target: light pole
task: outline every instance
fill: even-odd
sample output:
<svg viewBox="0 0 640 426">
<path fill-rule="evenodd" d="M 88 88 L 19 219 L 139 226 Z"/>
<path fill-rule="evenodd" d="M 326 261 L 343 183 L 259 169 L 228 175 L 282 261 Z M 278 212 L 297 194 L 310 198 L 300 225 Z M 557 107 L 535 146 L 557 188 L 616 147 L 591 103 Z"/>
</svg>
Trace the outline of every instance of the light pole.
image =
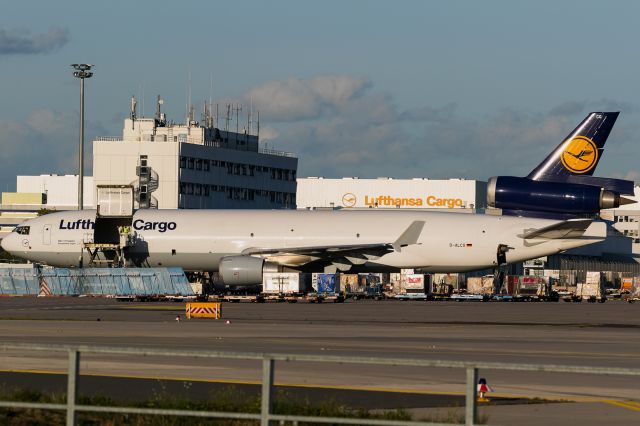
<svg viewBox="0 0 640 426">
<path fill-rule="evenodd" d="M 80 124 L 79 147 L 79 167 L 78 190 L 78 210 L 83 210 L 83 189 L 84 167 L 84 78 L 90 78 L 94 73 L 90 71 L 93 66 L 92 64 L 71 64 L 75 71 L 73 72 L 73 76 L 80 79 Z"/>
</svg>

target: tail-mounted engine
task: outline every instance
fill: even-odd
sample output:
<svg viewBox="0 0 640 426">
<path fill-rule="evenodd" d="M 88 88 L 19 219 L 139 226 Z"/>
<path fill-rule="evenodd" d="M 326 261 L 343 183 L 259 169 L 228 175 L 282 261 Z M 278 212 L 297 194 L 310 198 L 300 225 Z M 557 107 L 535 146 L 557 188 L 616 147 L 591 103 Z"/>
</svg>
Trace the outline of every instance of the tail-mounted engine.
<svg viewBox="0 0 640 426">
<path fill-rule="evenodd" d="M 537 181 L 522 177 L 499 176 L 490 178 L 487 188 L 487 204 L 491 207 L 510 210 L 520 210 L 572 214 L 590 214 L 597 213 L 603 209 L 616 208 L 623 204 L 634 202 L 621 196 L 617 192 L 606 190 L 598 186 L 562 182 Z"/>
</svg>

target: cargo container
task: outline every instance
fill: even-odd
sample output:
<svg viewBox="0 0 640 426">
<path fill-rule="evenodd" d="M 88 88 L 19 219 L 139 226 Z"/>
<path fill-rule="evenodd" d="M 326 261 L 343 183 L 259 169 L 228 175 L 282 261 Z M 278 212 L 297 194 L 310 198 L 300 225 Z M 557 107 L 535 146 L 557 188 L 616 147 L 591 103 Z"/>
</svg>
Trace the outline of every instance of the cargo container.
<svg viewBox="0 0 640 426">
<path fill-rule="evenodd" d="M 606 301 L 606 295 L 604 283 L 605 281 L 603 274 L 597 271 L 586 271 L 585 282 L 578 282 L 575 287 L 569 287 L 566 293 L 563 294 L 563 300 L 567 302 L 577 302 L 586 301 L 592 303 L 598 302 L 603 303 Z"/>
<path fill-rule="evenodd" d="M 266 295 L 278 294 L 279 295 L 288 295 L 297 294 L 301 295 L 309 291 L 312 286 L 309 286 L 310 278 L 309 274 L 299 273 L 263 273 L 263 284 L 262 293 Z"/>
<path fill-rule="evenodd" d="M 640 301 L 640 277 L 633 277 L 632 282 L 631 288 L 628 290 L 628 294 L 624 294 L 624 300 L 628 301 L 629 303 L 633 303 L 637 301 Z"/>
<path fill-rule="evenodd" d="M 374 298 L 378 300 L 384 298 L 384 289 L 379 275 L 370 273 L 366 274 L 340 274 L 340 286 L 346 298 L 351 298 L 355 300 L 369 298 Z"/>
<path fill-rule="evenodd" d="M 494 294 L 494 278 L 491 274 L 487 276 L 479 277 L 471 277 L 467 278 L 467 294 L 486 295 L 490 295 Z"/>
<path fill-rule="evenodd" d="M 344 298 L 340 291 L 340 274 L 326 273 L 313 273 L 311 280 L 311 287 L 310 291 L 306 296 L 306 300 L 309 302 L 317 302 L 319 303 L 324 301 L 343 302 Z"/>
<path fill-rule="evenodd" d="M 419 293 L 426 294 L 428 290 L 428 277 L 423 274 L 409 274 L 406 276 L 405 293 Z"/>
<path fill-rule="evenodd" d="M 416 273 L 414 269 L 402 269 L 400 273 L 389 273 L 389 282 L 391 285 L 390 289 L 393 294 L 397 294 L 406 293 L 407 277 Z"/>
<path fill-rule="evenodd" d="M 460 290 L 460 286 L 461 282 L 464 286 L 464 278 L 463 280 L 464 275 L 455 273 L 436 273 L 431 276 L 432 282 L 437 283 L 442 283 L 450 285 L 453 287 L 454 292 Z"/>
<path fill-rule="evenodd" d="M 364 292 L 364 286 L 361 286 L 361 282 L 358 274 L 339 274 L 340 286 L 347 294 L 360 293 Z"/>
<path fill-rule="evenodd" d="M 437 283 L 432 281 L 429 287 L 428 300 L 445 300 L 449 299 L 453 292 L 453 285 L 449 284 L 441 283 Z"/>
</svg>

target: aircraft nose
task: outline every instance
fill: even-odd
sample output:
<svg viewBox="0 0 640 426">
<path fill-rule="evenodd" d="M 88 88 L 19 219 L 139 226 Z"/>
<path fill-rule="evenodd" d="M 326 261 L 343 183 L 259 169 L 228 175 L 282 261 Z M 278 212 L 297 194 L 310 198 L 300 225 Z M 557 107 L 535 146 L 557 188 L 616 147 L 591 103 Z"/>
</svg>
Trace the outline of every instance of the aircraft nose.
<svg viewBox="0 0 640 426">
<path fill-rule="evenodd" d="M 6 236 L 0 241 L 0 245 L 4 251 L 9 252 L 13 251 L 13 244 L 11 244 L 11 240 L 14 239 L 14 235 L 11 234 Z"/>
</svg>

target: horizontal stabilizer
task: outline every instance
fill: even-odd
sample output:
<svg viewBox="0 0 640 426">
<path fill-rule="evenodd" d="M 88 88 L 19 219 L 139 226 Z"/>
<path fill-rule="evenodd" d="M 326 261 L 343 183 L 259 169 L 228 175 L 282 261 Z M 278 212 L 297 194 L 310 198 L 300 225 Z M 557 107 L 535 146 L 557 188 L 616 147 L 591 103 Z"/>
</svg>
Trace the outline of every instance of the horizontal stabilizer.
<svg viewBox="0 0 640 426">
<path fill-rule="evenodd" d="M 578 219 L 574 220 L 569 220 L 538 229 L 534 229 L 526 230 L 524 234 L 518 236 L 526 240 L 531 239 L 564 239 L 577 238 L 583 236 L 585 232 L 594 221 L 590 219 Z"/>
</svg>

